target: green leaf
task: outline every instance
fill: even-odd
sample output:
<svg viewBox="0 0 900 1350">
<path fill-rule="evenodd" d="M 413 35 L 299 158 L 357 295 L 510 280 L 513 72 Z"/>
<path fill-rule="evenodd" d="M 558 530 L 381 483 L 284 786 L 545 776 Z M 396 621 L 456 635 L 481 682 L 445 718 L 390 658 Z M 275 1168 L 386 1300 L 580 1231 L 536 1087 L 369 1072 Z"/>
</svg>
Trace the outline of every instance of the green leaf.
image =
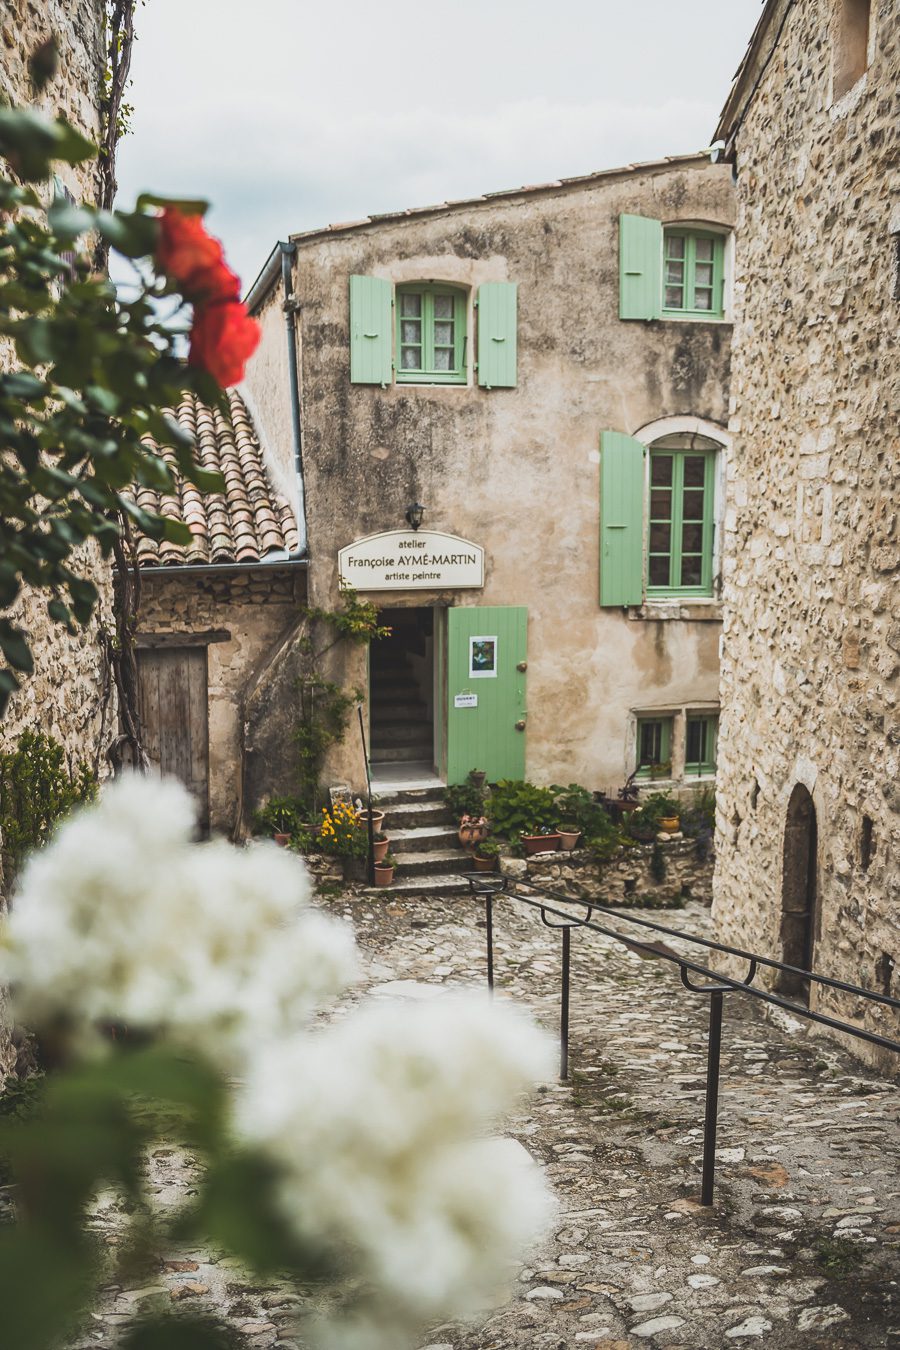
<svg viewBox="0 0 900 1350">
<path fill-rule="evenodd" d="M 16 691 L 20 688 L 20 683 L 9 669 L 0 669 L 0 718 L 5 711 L 12 693 Z"/>
<path fill-rule="evenodd" d="M 22 673 L 29 674 L 33 673 L 33 659 L 27 642 L 25 633 L 7 620 L 0 620 L 0 649 L 9 665 Z"/>
<path fill-rule="evenodd" d="M 69 164 L 76 164 L 97 155 L 97 146 L 74 128 L 64 117 L 60 117 L 54 125 L 57 136 L 57 141 L 54 158 L 60 159 Z"/>
<path fill-rule="evenodd" d="M 140 210 L 149 206 L 163 209 L 167 207 L 176 207 L 186 214 L 193 215 L 205 215 L 209 207 L 209 202 L 204 199 L 194 199 L 163 196 L 151 193 L 143 193 L 138 196 L 136 206 Z"/>
<path fill-rule="evenodd" d="M 14 1350 L 43 1350 L 58 1343 L 71 1331 L 87 1300 L 93 1271 L 90 1252 L 84 1244 L 63 1242 L 51 1232 L 34 1225 L 21 1224 L 0 1229 L 0 1299 L 3 1344 Z"/>
<path fill-rule="evenodd" d="M 15 398 L 30 401 L 45 397 L 49 391 L 47 384 L 28 372 L 22 371 L 15 371 L 0 375 L 0 397 Z"/>
<path fill-rule="evenodd" d="M 71 614 L 64 602 L 57 598 L 49 600 L 47 608 L 49 616 L 55 621 L 66 625 L 70 631 L 74 631 L 72 621 Z"/>
<path fill-rule="evenodd" d="M 57 196 L 47 211 L 47 217 L 51 230 L 61 241 L 72 242 L 93 229 L 95 224 L 95 214 L 90 209 L 78 206 L 71 202 L 65 196 Z"/>
<path fill-rule="evenodd" d="M 118 211 L 114 213 L 100 212 L 97 217 L 97 227 L 102 236 L 123 256 L 134 258 L 151 256 L 155 253 L 159 236 L 159 223 L 155 216 L 151 216 L 139 211 L 128 213 Z"/>
<path fill-rule="evenodd" d="M 202 493 L 223 493 L 225 489 L 225 480 L 223 475 L 217 471 L 205 470 L 195 466 L 190 471 L 190 477 L 196 488 Z"/>
<path fill-rule="evenodd" d="M 171 517 L 160 517 L 163 523 L 162 538 L 176 544 L 183 546 L 188 546 L 192 543 L 193 537 L 189 528 L 186 524 Z"/>
<path fill-rule="evenodd" d="M 124 1338 L 120 1343 L 121 1350 L 243 1350 L 244 1341 L 234 1329 L 210 1316 L 163 1314 L 147 1317 L 142 1317 L 138 1323 L 126 1331 Z"/>
</svg>

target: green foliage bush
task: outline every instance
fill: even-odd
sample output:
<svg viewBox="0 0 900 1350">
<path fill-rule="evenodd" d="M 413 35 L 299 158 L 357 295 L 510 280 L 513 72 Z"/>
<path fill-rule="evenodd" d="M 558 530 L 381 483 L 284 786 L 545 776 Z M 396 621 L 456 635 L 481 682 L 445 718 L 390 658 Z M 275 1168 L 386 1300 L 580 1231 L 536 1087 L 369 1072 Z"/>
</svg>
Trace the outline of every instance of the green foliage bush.
<svg viewBox="0 0 900 1350">
<path fill-rule="evenodd" d="M 459 823 L 464 815 L 479 817 L 485 813 L 485 790 L 472 782 L 471 772 L 465 782 L 448 787 L 445 794 L 445 803 L 455 818 Z"/>
<path fill-rule="evenodd" d="M 72 772 L 67 765 L 63 747 L 53 737 L 41 732 L 25 731 L 14 751 L 0 755 L 0 829 L 2 836 L 5 882 L 9 886 L 28 854 L 48 842 L 57 824 L 77 806 L 94 798 L 97 790 L 97 778 L 89 766 L 83 762 Z"/>
<path fill-rule="evenodd" d="M 542 828 L 551 829 L 556 827 L 558 820 L 558 810 L 555 803 L 553 790 L 519 780 L 500 780 L 492 789 L 487 799 L 486 812 L 495 833 L 507 838 L 524 833 L 539 832 Z"/>
</svg>

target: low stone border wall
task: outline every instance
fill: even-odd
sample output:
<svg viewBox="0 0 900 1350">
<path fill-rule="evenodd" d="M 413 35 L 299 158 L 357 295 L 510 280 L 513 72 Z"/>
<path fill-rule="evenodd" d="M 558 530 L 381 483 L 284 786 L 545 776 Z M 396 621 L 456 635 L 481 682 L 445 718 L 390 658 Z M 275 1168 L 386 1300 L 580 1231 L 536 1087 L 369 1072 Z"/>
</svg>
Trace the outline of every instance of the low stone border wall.
<svg viewBox="0 0 900 1350">
<path fill-rule="evenodd" d="M 521 859 L 502 857 L 500 864 L 502 874 L 578 898 L 610 904 L 661 907 L 673 905 L 683 898 L 692 898 L 711 905 L 713 860 L 711 852 L 704 859 L 699 855 L 696 840 L 673 834 L 658 839 L 659 854 L 665 867 L 665 877 L 661 881 L 654 878 L 652 866 L 654 843 L 641 844 L 620 850 L 608 861 L 598 862 L 586 848 L 567 852 L 558 850 Z"/>
</svg>

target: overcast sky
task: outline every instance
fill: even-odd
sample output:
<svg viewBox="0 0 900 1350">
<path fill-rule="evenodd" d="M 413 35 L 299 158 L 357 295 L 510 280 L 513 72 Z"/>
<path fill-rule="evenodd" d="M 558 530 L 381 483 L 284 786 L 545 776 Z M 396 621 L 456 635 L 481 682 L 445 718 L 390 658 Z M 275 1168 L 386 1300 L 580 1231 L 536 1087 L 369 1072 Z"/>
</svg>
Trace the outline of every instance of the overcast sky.
<svg viewBox="0 0 900 1350">
<path fill-rule="evenodd" d="M 441 0 L 430 5 L 392 0 L 149 0 L 137 10 L 137 36 L 132 71 L 133 130 L 119 149 L 120 200 L 126 205 L 142 189 L 211 199 L 211 226 L 225 241 L 228 257 L 249 285 L 278 237 L 328 223 L 702 149 L 710 143 L 717 117 L 760 10 L 761 0 Z"/>
</svg>

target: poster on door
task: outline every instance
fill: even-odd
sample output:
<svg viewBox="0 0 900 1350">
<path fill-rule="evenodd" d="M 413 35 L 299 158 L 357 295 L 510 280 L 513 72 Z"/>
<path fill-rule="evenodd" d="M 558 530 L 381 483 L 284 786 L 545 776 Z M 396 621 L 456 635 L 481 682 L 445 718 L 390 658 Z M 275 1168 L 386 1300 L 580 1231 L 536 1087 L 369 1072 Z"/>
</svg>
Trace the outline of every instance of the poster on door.
<svg viewBox="0 0 900 1350">
<path fill-rule="evenodd" d="M 476 635 L 469 638 L 469 678 L 496 678 L 498 674 L 498 639 L 496 635 Z"/>
</svg>

